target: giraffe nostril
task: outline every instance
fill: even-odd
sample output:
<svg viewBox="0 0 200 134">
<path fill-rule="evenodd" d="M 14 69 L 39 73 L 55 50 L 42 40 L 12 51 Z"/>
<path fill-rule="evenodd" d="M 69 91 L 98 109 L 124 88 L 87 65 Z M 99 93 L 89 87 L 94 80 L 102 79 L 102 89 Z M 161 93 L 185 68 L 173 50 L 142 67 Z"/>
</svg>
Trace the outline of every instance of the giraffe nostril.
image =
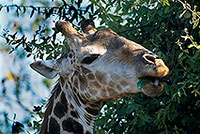
<svg viewBox="0 0 200 134">
<path fill-rule="evenodd" d="M 144 54 L 146 55 L 143 55 L 144 60 L 148 62 L 150 62 L 153 63 L 151 62 L 155 63 L 155 61 L 157 58 L 157 56 L 152 55 L 148 54 Z"/>
</svg>

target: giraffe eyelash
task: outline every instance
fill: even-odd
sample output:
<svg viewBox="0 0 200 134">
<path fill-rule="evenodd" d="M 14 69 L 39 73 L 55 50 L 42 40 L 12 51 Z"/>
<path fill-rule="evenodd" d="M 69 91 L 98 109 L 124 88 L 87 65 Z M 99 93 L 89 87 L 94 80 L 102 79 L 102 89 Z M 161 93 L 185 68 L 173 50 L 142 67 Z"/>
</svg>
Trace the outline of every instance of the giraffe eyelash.
<svg viewBox="0 0 200 134">
<path fill-rule="evenodd" d="M 90 64 L 97 59 L 100 55 L 101 54 L 90 54 L 92 55 L 88 55 L 84 56 L 84 57 L 81 62 L 83 64 Z"/>
</svg>

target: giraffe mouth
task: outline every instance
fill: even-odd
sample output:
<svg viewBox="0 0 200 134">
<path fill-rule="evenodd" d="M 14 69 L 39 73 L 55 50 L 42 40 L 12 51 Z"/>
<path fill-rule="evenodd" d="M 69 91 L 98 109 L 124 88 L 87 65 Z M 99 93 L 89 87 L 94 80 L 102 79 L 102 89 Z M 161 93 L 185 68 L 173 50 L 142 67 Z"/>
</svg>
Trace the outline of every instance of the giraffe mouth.
<svg viewBox="0 0 200 134">
<path fill-rule="evenodd" d="M 161 77 L 141 77 L 143 78 L 139 78 L 139 82 L 137 84 L 137 88 L 142 91 L 142 92 L 148 96 L 154 97 L 164 89 L 164 85 L 163 82 L 165 82 L 165 78 Z"/>
</svg>

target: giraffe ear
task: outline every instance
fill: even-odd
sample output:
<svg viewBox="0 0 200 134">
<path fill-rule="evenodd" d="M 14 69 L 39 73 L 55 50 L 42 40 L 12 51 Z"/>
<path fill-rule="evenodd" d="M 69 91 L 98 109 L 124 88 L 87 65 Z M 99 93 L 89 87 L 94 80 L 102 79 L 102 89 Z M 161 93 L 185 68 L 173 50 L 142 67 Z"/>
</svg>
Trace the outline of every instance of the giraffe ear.
<svg viewBox="0 0 200 134">
<path fill-rule="evenodd" d="M 30 63 L 30 67 L 45 77 L 51 79 L 55 78 L 58 73 L 58 67 L 55 60 L 48 60 L 46 61 L 37 61 L 31 64 Z"/>
<path fill-rule="evenodd" d="M 82 31 L 87 34 L 93 34 L 97 31 L 95 27 L 95 25 L 93 21 L 89 19 L 82 21 L 81 24 Z"/>
</svg>

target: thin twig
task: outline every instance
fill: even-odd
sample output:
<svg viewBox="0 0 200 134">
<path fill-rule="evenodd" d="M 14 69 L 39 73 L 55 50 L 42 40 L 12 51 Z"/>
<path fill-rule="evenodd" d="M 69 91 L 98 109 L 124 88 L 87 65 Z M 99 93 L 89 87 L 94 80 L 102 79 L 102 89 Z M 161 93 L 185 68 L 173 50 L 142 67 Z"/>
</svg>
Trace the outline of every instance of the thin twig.
<svg viewBox="0 0 200 134">
<path fill-rule="evenodd" d="M 131 31 L 136 29 L 145 28 L 143 27 L 153 26 L 151 25 L 142 25 L 144 26 L 133 27 L 123 31 L 118 32 L 118 34 L 120 34 Z"/>
<path fill-rule="evenodd" d="M 19 6 L 15 4 L 11 5 L 0 5 L 1 8 L 12 7 L 16 7 L 21 9 L 22 8 L 29 8 L 34 9 L 32 8 L 36 9 L 40 9 L 38 8 L 43 9 L 52 9 L 50 8 L 58 9 L 62 7 L 64 8 L 62 9 L 68 9 L 70 8 L 66 8 L 63 6 L 58 6 L 60 7 L 56 6 L 47 7 L 43 6 Z M 80 7 L 81 8 L 75 10 L 79 11 L 86 11 L 86 7 Z M 70 7 L 70 5 L 66 5 L 69 7 Z"/>
<path fill-rule="evenodd" d="M 179 2 L 184 6 L 182 7 L 185 7 L 190 11 L 195 14 L 196 14 L 197 17 L 200 18 L 199 14 L 193 11 L 187 3 L 184 3 L 180 0 L 176 0 Z M 185 2 L 186 2 L 186 1 L 185 0 Z"/>
</svg>

